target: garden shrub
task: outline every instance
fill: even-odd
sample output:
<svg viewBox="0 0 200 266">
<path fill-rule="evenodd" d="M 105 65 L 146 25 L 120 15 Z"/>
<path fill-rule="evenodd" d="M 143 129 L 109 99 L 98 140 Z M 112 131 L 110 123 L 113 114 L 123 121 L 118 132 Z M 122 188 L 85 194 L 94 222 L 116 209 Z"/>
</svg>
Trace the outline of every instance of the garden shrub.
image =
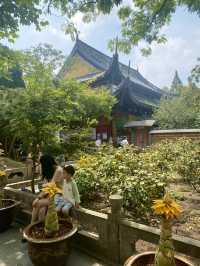
<svg viewBox="0 0 200 266">
<path fill-rule="evenodd" d="M 144 150 L 140 150 L 131 145 L 124 148 L 114 148 L 110 146 L 104 146 L 92 155 L 84 155 L 77 163 L 77 170 L 76 175 L 77 181 L 83 201 L 94 200 L 97 193 L 103 193 L 106 199 L 113 193 L 120 193 L 123 197 L 123 204 L 126 209 L 131 210 L 138 216 L 148 216 L 151 212 L 152 200 L 162 197 L 169 181 L 178 174 L 196 190 L 200 189 L 200 142 L 188 139 L 182 138 L 175 141 L 163 141 L 149 147 Z"/>
<path fill-rule="evenodd" d="M 96 192 L 104 194 L 107 199 L 112 193 L 119 193 L 123 196 L 124 202 L 124 207 L 131 209 L 138 215 L 148 214 L 151 209 L 152 200 L 163 195 L 164 191 L 166 175 L 158 168 L 156 168 L 147 161 L 147 162 L 143 160 L 144 153 L 131 146 L 124 148 L 120 148 L 104 147 L 101 149 L 94 155 L 83 156 L 77 163 L 77 169 L 76 176 L 81 195 L 83 200 L 89 200 Z"/>
<path fill-rule="evenodd" d="M 177 173 L 183 177 L 185 181 L 189 183 L 195 191 L 200 192 L 200 143 L 199 141 L 185 140 L 185 141 L 182 146 L 183 150 L 179 157 L 178 157 L 174 168 L 177 172 Z"/>
<path fill-rule="evenodd" d="M 174 141 L 163 141 L 157 144 L 153 145 L 149 148 L 149 152 L 150 160 L 154 163 L 155 167 L 160 167 L 163 171 L 167 171 L 169 177 L 173 175 L 174 176 L 177 174 L 183 178 L 189 185 L 191 185 L 194 190 L 199 191 L 200 189 L 200 143 L 198 140 L 194 140 L 186 138 L 181 138 Z"/>
</svg>

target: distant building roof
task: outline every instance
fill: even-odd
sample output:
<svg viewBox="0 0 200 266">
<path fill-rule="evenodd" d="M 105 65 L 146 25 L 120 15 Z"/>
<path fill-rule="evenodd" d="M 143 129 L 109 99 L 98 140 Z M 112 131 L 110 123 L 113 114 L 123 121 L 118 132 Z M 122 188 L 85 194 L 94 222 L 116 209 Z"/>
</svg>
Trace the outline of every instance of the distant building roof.
<svg viewBox="0 0 200 266">
<path fill-rule="evenodd" d="M 151 127 L 155 124 L 155 120 L 143 120 L 141 121 L 133 121 L 127 122 L 124 126 L 125 128 L 138 127 L 142 126 L 143 127 Z M 150 132 L 152 132 L 151 130 Z"/>
<path fill-rule="evenodd" d="M 151 117 L 153 110 L 159 103 L 162 96 L 166 93 L 161 90 L 145 79 L 137 70 L 133 69 L 129 66 L 127 66 L 119 62 L 118 57 L 117 46 L 114 54 L 112 58 L 100 52 L 78 39 L 77 38 L 74 48 L 64 64 L 57 78 L 66 79 L 73 78 L 81 82 L 90 80 L 90 86 L 95 89 L 104 86 L 110 89 L 111 93 L 117 98 L 117 102 L 112 109 L 112 114 L 120 113 L 127 114 L 132 114 L 144 118 Z"/>
<path fill-rule="evenodd" d="M 167 134 L 182 133 L 200 133 L 200 129 L 171 129 L 167 130 L 152 130 L 148 133 L 153 134 L 163 134 L 167 133 Z"/>
<path fill-rule="evenodd" d="M 108 56 L 101 52 L 90 46 L 84 42 L 77 38 L 75 45 L 73 49 L 66 62 L 68 61 L 76 55 L 80 56 L 81 58 L 101 72 L 104 72 L 109 69 L 110 66 L 113 60 L 113 58 Z M 149 89 L 160 93 L 163 94 L 163 91 L 144 78 L 138 71 L 132 68 L 129 69 L 129 67 L 119 62 L 119 66 L 120 70 L 124 77 L 126 77 L 129 75 L 130 80 L 137 84 L 145 87 Z M 64 77 L 67 70 L 66 69 L 66 64 L 65 63 L 59 74 L 60 77 Z M 82 79 L 84 80 L 88 79 L 88 74 L 83 75 L 82 77 L 79 75 L 78 79 Z M 96 72 L 94 75 L 95 76 Z"/>
</svg>

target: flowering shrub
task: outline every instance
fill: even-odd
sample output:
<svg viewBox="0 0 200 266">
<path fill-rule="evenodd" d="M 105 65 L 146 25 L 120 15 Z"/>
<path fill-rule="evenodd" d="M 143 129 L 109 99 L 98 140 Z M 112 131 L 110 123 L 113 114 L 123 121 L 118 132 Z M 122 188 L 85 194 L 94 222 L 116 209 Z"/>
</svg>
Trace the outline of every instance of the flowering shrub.
<svg viewBox="0 0 200 266">
<path fill-rule="evenodd" d="M 149 148 L 149 152 L 147 152 L 150 161 L 154 162 L 155 166 L 160 168 L 164 171 L 168 171 L 168 176 L 172 176 L 176 173 L 179 175 L 187 182 L 192 186 L 195 191 L 200 191 L 200 143 L 198 140 L 194 140 L 186 138 L 182 138 L 175 141 L 164 141 L 160 143 L 153 145 Z"/>
<path fill-rule="evenodd" d="M 107 198 L 110 194 L 119 193 L 123 196 L 124 202 L 124 207 L 133 209 L 138 214 L 147 214 L 151 209 L 152 200 L 163 196 L 165 184 L 166 176 L 159 168 L 155 168 L 154 165 L 143 159 L 145 153 L 141 152 L 133 147 L 129 146 L 130 147 L 116 149 L 111 147 L 104 147 L 96 154 L 92 156 L 91 155 L 82 157 L 78 162 L 76 176 L 81 195 L 83 200 L 89 200 L 97 192 L 102 192 Z"/>
<path fill-rule="evenodd" d="M 132 146 L 117 149 L 110 146 L 104 146 L 95 155 L 84 155 L 77 163 L 77 170 L 76 175 L 77 181 L 83 201 L 94 199 L 97 192 L 103 193 L 107 199 L 111 193 L 119 193 L 123 196 L 125 208 L 134 210 L 137 215 L 148 215 L 151 211 L 151 205 L 153 200 L 163 196 L 168 181 L 172 176 L 176 176 L 177 173 L 183 177 L 183 179 L 193 186 L 196 190 L 200 187 L 200 142 L 183 138 L 176 141 L 166 141 L 153 145 L 146 149 L 141 151 Z"/>
<path fill-rule="evenodd" d="M 198 141 L 185 140 L 185 142 L 180 144 L 182 144 L 182 152 L 177 159 L 174 168 L 175 171 L 184 178 L 184 180 L 190 184 L 194 190 L 200 192 L 200 142 Z"/>
</svg>

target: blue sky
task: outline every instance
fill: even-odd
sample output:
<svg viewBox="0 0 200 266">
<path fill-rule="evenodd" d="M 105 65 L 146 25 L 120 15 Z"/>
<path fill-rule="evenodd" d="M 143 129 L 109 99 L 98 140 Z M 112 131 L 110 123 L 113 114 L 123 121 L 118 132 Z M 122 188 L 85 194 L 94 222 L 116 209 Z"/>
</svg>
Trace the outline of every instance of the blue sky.
<svg viewBox="0 0 200 266">
<path fill-rule="evenodd" d="M 191 70 L 196 63 L 197 57 L 200 57 L 199 49 L 200 45 L 200 18 L 193 14 L 189 14 L 184 8 L 179 8 L 173 17 L 172 22 L 163 29 L 168 38 L 168 42 L 162 45 L 154 44 L 152 47 L 152 55 L 146 58 L 142 56 L 138 47 L 134 48 L 130 55 L 119 54 L 120 61 L 127 64 L 130 58 L 132 67 L 138 68 L 142 75 L 157 86 L 162 87 L 170 85 L 175 71 L 178 70 L 179 75 L 183 82 L 187 82 L 187 78 Z M 63 18 L 52 15 L 50 18 L 50 25 L 45 28 L 40 32 L 37 32 L 33 26 L 27 27 L 22 27 L 19 33 L 19 37 L 14 44 L 9 44 L 10 47 L 16 49 L 26 49 L 41 43 L 51 43 L 54 47 L 63 51 L 66 56 L 69 54 L 74 44 L 69 37 L 65 35 L 62 26 L 64 22 Z M 107 48 L 108 39 L 115 37 L 120 34 L 120 23 L 114 10 L 111 15 L 98 17 L 96 21 L 89 24 L 84 24 L 81 19 L 81 14 L 77 14 L 74 21 L 80 32 L 80 39 L 99 50 L 109 55 L 112 55 Z"/>
</svg>

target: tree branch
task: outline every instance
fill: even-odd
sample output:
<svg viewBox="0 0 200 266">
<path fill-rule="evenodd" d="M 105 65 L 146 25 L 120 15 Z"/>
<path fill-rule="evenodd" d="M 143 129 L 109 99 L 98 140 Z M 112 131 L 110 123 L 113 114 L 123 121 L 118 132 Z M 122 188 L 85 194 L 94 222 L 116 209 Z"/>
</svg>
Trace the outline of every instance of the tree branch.
<svg viewBox="0 0 200 266">
<path fill-rule="evenodd" d="M 90 6 L 88 5 L 93 5 L 97 4 L 97 0 L 96 1 L 92 0 L 94 1 L 91 0 L 89 1 L 83 2 L 79 7 L 80 10 L 85 7 Z"/>
<path fill-rule="evenodd" d="M 164 0 L 161 5 L 159 9 L 154 12 L 156 13 L 154 13 L 150 22 L 151 26 L 152 24 L 156 18 L 156 17 L 164 8 L 166 4 L 169 0 Z"/>
<path fill-rule="evenodd" d="M 49 2 L 47 6 L 47 10 L 48 14 L 51 14 L 50 7 L 51 9 L 52 1 L 54 0 L 49 0 Z"/>
</svg>

